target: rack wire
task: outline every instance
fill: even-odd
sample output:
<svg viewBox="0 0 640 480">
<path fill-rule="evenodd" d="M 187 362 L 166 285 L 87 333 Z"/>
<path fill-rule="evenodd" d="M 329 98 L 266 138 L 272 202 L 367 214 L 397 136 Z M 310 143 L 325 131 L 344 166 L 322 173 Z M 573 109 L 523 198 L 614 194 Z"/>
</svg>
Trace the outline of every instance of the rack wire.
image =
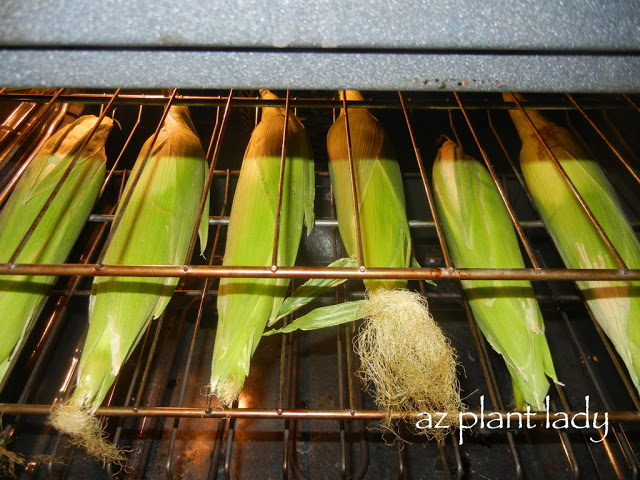
<svg viewBox="0 0 640 480">
<path fill-rule="evenodd" d="M 500 477 L 506 471 L 511 477 L 637 478 L 640 400 L 614 350 L 572 286 L 575 280 L 640 280 L 640 270 L 628 268 L 620 258 L 619 269 L 589 270 L 563 268 L 534 210 L 514 158 L 514 131 L 505 126 L 506 106 L 497 95 L 385 93 L 361 102 L 341 102 L 329 92 L 286 92 L 281 101 L 262 101 L 243 92 L 183 93 L 175 90 L 168 96 L 152 92 L 69 93 L 59 90 L 48 93 L 0 92 L 0 102 L 31 102 L 38 106 L 0 139 L 0 202 L 6 200 L 33 152 L 14 150 L 29 118 L 30 136 L 40 129 L 40 141 L 54 130 L 43 128 L 61 105 L 81 104 L 122 121 L 123 127 L 111 144 L 109 170 L 97 205 L 69 262 L 57 265 L 0 264 L 0 275 L 43 274 L 60 276 L 2 392 L 3 440 L 37 459 L 25 466 L 22 477 L 82 478 L 78 472 L 97 467 L 43 423 L 52 405 L 70 393 L 86 327 L 86 300 L 91 277 L 102 275 L 175 276 L 182 279 L 168 312 L 152 324 L 97 414 L 104 418 L 114 441 L 131 449 L 129 471 L 108 470 L 125 478 L 173 478 L 184 476 L 215 478 L 421 478 L 428 473 L 436 478 Z M 480 398 L 488 398 L 486 408 L 506 415 L 510 406 L 509 380 L 502 361 L 486 344 L 459 289 L 458 279 L 532 279 L 543 310 L 552 354 L 566 386 L 556 385 L 550 396 L 550 412 L 578 414 L 588 394 L 593 408 L 608 412 L 609 430 L 476 428 L 451 436 L 444 445 L 430 444 L 415 436 L 411 445 L 386 446 L 390 435 L 370 429 L 388 413 L 377 410 L 354 376 L 359 364 L 350 347 L 357 326 L 343 326 L 324 331 L 265 339 L 254 360 L 258 373 L 250 376 L 238 404 L 226 409 L 200 391 L 207 381 L 214 331 L 216 279 L 224 276 L 293 278 L 295 282 L 314 277 L 350 279 L 348 284 L 320 302 L 339 302 L 362 297 L 361 278 L 407 278 L 425 295 L 462 360 L 461 382 L 469 409 L 463 419 L 469 424 L 480 415 Z M 424 267 L 403 269 L 367 268 L 360 259 L 358 269 L 327 269 L 325 265 L 339 256 L 341 248 L 321 143 L 315 142 L 318 193 L 315 232 L 331 248 L 314 255 L 311 242 L 297 267 L 221 267 L 225 232 L 239 166 L 226 161 L 243 150 L 232 143 L 242 144 L 264 105 L 288 106 L 304 119 L 311 136 L 321 138 L 340 108 L 370 108 L 390 129 L 402 163 L 413 240 Z M 101 260 L 116 204 L 128 200 L 119 198 L 142 140 L 158 131 L 171 104 L 189 105 L 199 120 L 197 126 L 203 143 L 208 140 L 207 156 L 214 214 L 208 222 L 216 234 L 206 262 L 195 258 L 189 265 L 103 265 Z M 530 267 L 522 269 L 461 269 L 453 267 L 435 208 L 428 174 L 438 128 L 459 138 L 464 147 L 484 161 L 509 211 Z M 627 96 L 553 96 L 536 96 L 522 112 L 532 107 L 566 114 L 582 140 L 606 166 L 632 215 L 632 225 L 638 231 L 638 170 L 634 139 L 620 130 L 611 136 L 604 112 L 638 120 L 637 99 Z M 542 426 L 548 414 L 531 413 L 530 420 Z M 423 281 L 437 279 L 435 289 Z M 235 135 L 229 124 L 246 134 Z M 287 140 L 285 135 L 282 158 L 284 163 Z M 442 120 L 450 116 L 450 131 Z"/>
</svg>

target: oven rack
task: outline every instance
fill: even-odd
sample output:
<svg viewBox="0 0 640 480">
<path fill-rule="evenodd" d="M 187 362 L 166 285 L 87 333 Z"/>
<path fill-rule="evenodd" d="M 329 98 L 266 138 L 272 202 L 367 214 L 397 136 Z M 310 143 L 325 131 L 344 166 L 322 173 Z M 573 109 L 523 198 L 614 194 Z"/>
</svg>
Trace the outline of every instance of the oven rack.
<svg viewBox="0 0 640 480">
<path fill-rule="evenodd" d="M 306 278 L 335 277 L 340 278 L 406 278 L 423 280 L 436 278 L 469 279 L 569 280 L 640 280 L 640 270 L 629 269 L 620 261 L 620 270 L 542 269 L 534 257 L 521 228 L 521 223 L 514 218 L 513 207 L 504 199 L 532 267 L 528 269 L 455 269 L 447 255 L 438 220 L 434 222 L 445 258 L 446 268 L 438 269 L 383 269 L 365 268 L 361 261 L 358 269 L 338 268 L 334 269 L 295 267 L 284 268 L 274 265 L 269 268 L 205 266 L 107 266 L 99 263 L 94 265 L 64 264 L 56 265 L 0 264 L 0 274 L 32 274 L 92 276 L 106 275 L 204 277 L 238 276 Z M 50 98 L 50 105 L 54 104 L 53 100 L 107 104 L 107 108 L 113 105 L 132 102 L 142 105 L 165 105 L 166 110 L 171 103 L 187 105 L 210 105 L 220 107 L 225 104 L 225 114 L 216 123 L 207 155 L 214 168 L 233 96 L 233 89 L 227 97 L 183 96 L 176 102 L 176 89 L 170 98 L 160 95 L 125 95 L 118 90 L 109 97 L 104 94 L 85 95 L 79 94 L 62 95 L 62 88 L 55 95 L 6 93 L 5 88 L 0 90 L 0 100 L 3 94 L 13 101 L 42 101 Z M 440 98 L 438 103 L 411 102 L 410 109 L 431 108 L 445 108 L 449 111 L 458 110 L 462 113 L 495 182 L 500 185 L 484 149 L 478 140 L 473 126 L 466 113 L 468 108 L 492 110 L 514 108 L 506 103 L 488 105 L 485 98 L 483 106 L 477 102 L 471 107 L 464 106 L 458 92 L 452 92 L 455 103 L 448 97 Z M 390 108 L 401 108 L 404 115 L 432 216 L 437 219 L 421 155 L 416 145 L 407 107 L 402 93 L 398 91 L 398 100 L 382 102 L 349 102 L 349 107 Z M 292 101 L 288 90 L 286 100 L 274 101 L 240 98 L 234 100 L 247 107 L 258 107 L 266 105 L 276 105 L 293 107 L 332 108 L 342 107 L 340 101 L 327 99 Z M 571 94 L 567 93 L 564 110 L 575 109 L 579 111 L 635 180 L 640 184 L 640 175 L 596 125 Z M 618 109 L 622 105 L 640 112 L 640 107 L 627 95 L 622 95 L 623 102 L 616 105 Z M 617 257 L 617 253 L 592 216 L 594 224 L 604 237 L 612 253 Z M 521 180 L 509 154 L 504 151 L 519 181 Z M 114 166 L 105 182 L 105 187 L 114 173 L 118 173 Z M 110 220 L 110 215 L 94 216 L 93 219 Z M 2 192 L 0 199 L 5 199 L 12 184 Z M 213 167 L 207 180 L 210 185 L 214 173 Z M 225 223 L 211 218 L 210 225 Z M 526 112 L 516 99 L 516 107 Z M 536 108 L 554 108 L 548 106 L 536 105 Z M 494 130 L 498 142 L 502 143 L 498 133 Z M 4 165 L 4 159 L 0 158 L 0 167 Z M 594 105 L 586 108 L 602 108 Z M 358 228 L 357 234 L 359 243 L 360 233 Z M 604 108 L 617 108 L 609 105 Z"/>
<path fill-rule="evenodd" d="M 415 104 L 417 110 L 443 110 L 450 115 L 454 111 L 462 117 L 450 123 L 455 136 L 464 124 L 473 132 L 476 125 L 466 114 L 466 104 L 458 94 L 432 102 L 409 99 L 408 94 L 397 93 L 397 99 L 353 105 L 392 111 L 404 118 L 418 171 L 405 174 L 405 182 L 422 188 L 423 201 L 430 206 L 431 218 L 411 218 L 411 231 L 428 231 L 436 235 L 444 266 L 413 269 L 327 269 L 319 266 L 227 269 L 213 264 L 220 261 L 223 231 L 231 201 L 231 189 L 237 170 L 216 170 L 215 165 L 231 108 L 257 108 L 264 102 L 248 97 L 235 98 L 232 91 L 225 96 L 203 97 L 178 96 L 175 90 L 169 98 L 158 95 L 131 95 L 142 108 L 156 105 L 166 109 L 171 101 L 215 109 L 215 123 L 207 156 L 212 163 L 211 182 L 224 190 L 220 214 L 210 218 L 210 226 L 216 230 L 210 265 L 164 266 L 106 266 L 95 260 L 112 216 L 106 211 L 96 211 L 90 220 L 92 242 L 84 246 L 76 261 L 61 265 L 0 265 L 0 274 L 35 273 L 61 275 L 66 285 L 51 292 L 59 299 L 51 311 L 44 334 L 29 357 L 34 373 L 27 380 L 18 400 L 0 404 L 2 415 L 41 416 L 48 414 L 51 404 L 32 403 L 27 400 L 36 388 L 38 371 L 46 368 L 46 359 L 55 348 L 55 341 L 70 303 L 88 294 L 80 288 L 84 277 L 103 275 L 180 276 L 188 283 L 205 280 L 202 288 L 186 287 L 178 290 L 178 294 L 189 306 L 184 313 L 197 307 L 186 359 L 192 359 L 206 298 L 216 297 L 210 280 L 222 276 L 285 276 L 296 279 L 324 276 L 354 279 L 367 277 L 454 280 L 462 278 L 520 278 L 549 283 L 549 290 L 537 297 L 555 304 L 561 299 L 580 305 L 581 299 L 574 293 L 565 293 L 553 283 L 587 279 L 640 279 L 640 270 L 625 269 L 593 271 L 546 268 L 531 248 L 528 259 L 532 268 L 514 270 L 455 269 L 447 259 L 446 247 L 438 230 L 420 149 L 416 145 L 411 115 Z M 239 419 L 265 419 L 285 421 L 283 473 L 296 469 L 296 457 L 289 443 L 297 421 L 328 420 L 349 423 L 382 419 L 385 414 L 364 406 L 353 372 L 358 368 L 350 348 L 353 326 L 335 329 L 336 354 L 346 364 L 338 368 L 341 406 L 331 408 L 292 408 L 289 400 L 296 397 L 296 363 L 299 359 L 296 343 L 301 341 L 298 335 L 282 338 L 277 399 L 272 408 L 248 408 L 242 405 L 222 410 L 209 400 L 194 406 L 183 406 L 186 382 L 176 402 L 168 406 L 142 404 L 156 349 L 160 340 L 162 320 L 150 327 L 135 363 L 126 403 L 101 407 L 98 414 L 118 419 L 119 429 L 126 418 L 146 419 L 159 418 L 176 419 L 169 448 L 172 452 L 179 425 L 177 419 L 219 419 L 211 471 L 215 471 L 223 455 L 228 463 L 231 453 L 221 451 L 223 443 L 227 449 L 234 433 L 234 422 Z M 508 411 L 494 366 L 497 362 L 488 350 L 458 290 L 431 293 L 421 280 L 418 285 L 427 298 L 463 304 L 493 409 L 504 413 Z M 612 422 L 633 423 L 640 421 L 640 402 L 613 350 L 598 327 L 593 324 L 630 400 L 622 403 L 626 408 L 607 406 L 606 386 L 598 384 L 598 376 L 588 371 Z M 625 471 L 621 464 L 635 475 L 638 471 L 636 438 L 628 439 L 625 427 L 617 424 L 608 450 L 620 451 L 605 454 L 616 472 Z M 460 447 L 452 440 L 438 450 L 444 478 L 464 475 L 468 470 L 463 461 Z M 580 109 L 581 104 L 556 98 L 551 102 L 541 102 L 540 107 L 576 113 L 588 119 L 597 133 L 602 133 L 587 111 L 598 112 L 597 104 Z M 293 99 L 288 91 L 281 104 L 304 111 L 310 108 L 336 109 L 341 104 L 333 99 L 312 101 Z M 119 92 L 103 96 L 65 95 L 59 90 L 55 102 L 75 100 L 85 102 L 90 98 L 98 104 L 118 106 Z M 562 431 L 558 436 L 569 468 L 578 476 L 580 471 L 573 440 Z M 601 139 L 636 183 L 637 177 L 631 163 L 611 139 L 602 134 Z M 630 96 L 606 98 L 604 110 L 622 108 L 637 115 L 636 103 Z M 516 434 L 505 431 L 517 477 L 526 470 L 516 445 Z M 521 242 L 528 243 L 528 232 L 545 231 L 540 220 L 517 221 Z M 492 105 L 482 98 L 472 98 L 470 110 L 485 111 L 490 124 L 494 111 L 504 110 L 504 105 Z M 331 230 L 334 249 L 339 249 L 335 219 L 326 214 L 318 219 L 316 227 Z M 554 410 L 572 412 L 563 387 L 557 386 L 553 396 Z M 513 170 L 492 176 L 502 184 L 521 181 L 512 161 L 508 159 Z M 127 177 L 128 170 L 114 165 L 110 177 L 115 184 Z M 336 300 L 363 295 L 356 289 L 336 292 Z M 11 438 L 20 419 L 4 427 L 4 439 Z M 53 95 L 19 97 L 24 101 L 51 101 Z M 327 171 L 321 170 L 316 173 L 320 184 L 327 184 Z M 398 476 L 404 472 L 403 453 L 398 451 Z M 569 331 L 573 329 L 565 311 L 560 313 Z M 347 472 L 347 454 L 341 457 L 341 471 Z M 188 360 L 181 377 L 190 378 L 190 364 Z M 63 386 L 69 388 L 73 370 L 72 365 Z M 166 475 L 172 477 L 173 466 L 169 460 Z M 470 408 L 468 418 L 479 413 L 477 409 Z M 545 414 L 535 414 L 532 419 L 543 420 Z M 485 150 L 479 141 L 476 146 L 480 152 Z M 581 344 L 573 337 L 576 348 L 580 350 Z M 109 114 L 109 108 L 102 108 L 102 114 Z M 637 216 L 632 224 L 638 229 Z M 124 156 L 124 148 L 116 157 Z"/>
</svg>

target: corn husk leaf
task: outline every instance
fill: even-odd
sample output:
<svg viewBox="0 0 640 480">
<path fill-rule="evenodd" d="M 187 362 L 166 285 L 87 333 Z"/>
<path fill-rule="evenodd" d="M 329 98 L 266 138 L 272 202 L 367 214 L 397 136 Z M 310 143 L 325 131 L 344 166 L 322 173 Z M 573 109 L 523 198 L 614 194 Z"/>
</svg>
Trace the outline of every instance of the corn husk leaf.
<svg viewBox="0 0 640 480">
<path fill-rule="evenodd" d="M 525 268 L 516 235 L 507 210 L 489 173 L 479 162 L 467 155 L 453 142 L 449 140 L 442 145 L 433 167 L 434 196 L 453 263 L 459 268 Z M 515 399 L 523 398 L 526 403 L 539 410 L 544 409 L 544 401 L 549 385 L 547 376 L 557 380 L 544 332 L 543 319 L 529 281 L 468 280 L 461 282 L 478 325 L 493 348 L 502 355 L 512 378 Z"/>
<path fill-rule="evenodd" d="M 336 287 L 346 282 L 346 279 L 338 279 L 312 278 L 296 288 L 292 294 L 283 302 L 275 318 L 271 319 L 268 324 L 271 325 L 275 323 L 279 320 L 293 313 L 300 308 L 309 303 L 317 298 L 330 288 Z M 328 265 L 328 268 L 357 268 L 357 263 L 354 259 L 346 257 L 337 260 Z"/>
<path fill-rule="evenodd" d="M 17 259 L 17 263 L 62 263 L 66 260 L 84 225 L 96 200 L 105 176 L 106 156 L 104 146 L 112 125 L 111 119 L 105 117 L 80 156 Z M 36 155 L 18 183 L 0 214 L 0 262 L 8 262 L 55 187 L 73 160 L 83 142 L 98 120 L 95 116 L 87 115 L 59 130 L 46 142 Z M 4 376 L 27 331 L 37 316 L 55 277 L 35 276 L 1 276 L 0 281 L 0 316 L 3 320 L 4 332 L 0 339 L 0 379 Z"/>
<path fill-rule="evenodd" d="M 284 108 L 266 107 L 263 111 L 261 121 L 253 132 L 245 154 L 232 205 L 223 264 L 231 266 L 271 266 L 274 238 L 285 113 Z M 226 406 L 238 397 L 250 368 L 250 361 L 269 319 L 276 316 L 283 302 L 290 279 L 222 278 L 218 293 L 218 323 L 214 349 L 210 389 Z M 277 263 L 281 266 L 292 266 L 295 262 L 304 222 L 308 234 L 313 226 L 314 175 L 311 147 L 304 128 L 298 119 L 290 112 L 283 184 Z M 262 98 L 270 99 L 277 98 L 271 92 L 261 91 Z"/>
<path fill-rule="evenodd" d="M 586 269 L 619 269 L 619 265 L 565 181 L 524 117 L 519 110 L 509 110 L 522 142 L 520 164 L 527 187 L 531 194 L 535 205 L 551 236 L 564 262 L 569 268 Z M 618 200 L 612 185 L 602 170 L 567 129 L 547 120 L 541 113 L 527 109 L 527 113 L 623 260 L 628 268 L 640 269 L 640 245 Z M 612 342 L 626 365 L 636 389 L 640 389 L 640 282 L 576 281 L 595 319 Z M 511 99 L 510 95 L 505 95 L 506 101 Z"/>
<path fill-rule="evenodd" d="M 186 256 L 200 201 L 208 171 L 205 156 L 186 107 L 174 106 L 170 109 L 126 209 L 119 206 L 114 217 L 121 220 L 103 260 L 105 264 L 146 265 L 182 265 L 188 260 Z M 89 310 L 90 326 L 78 368 L 78 383 L 69 403 L 91 414 L 99 407 L 117 375 L 151 320 L 160 316 L 168 303 L 179 280 L 177 277 L 158 278 L 150 277 L 96 277 L 92 287 Z M 132 188 L 131 179 L 135 178 L 150 147 L 151 137 L 143 146 L 124 192 L 123 199 Z M 199 225 L 201 249 L 206 246 L 208 228 L 208 200 Z"/>
<path fill-rule="evenodd" d="M 406 215 L 401 173 L 388 137 L 379 121 L 365 109 L 353 108 L 349 110 L 349 122 L 359 213 L 364 265 L 368 267 L 407 268 L 411 261 L 410 236 Z M 352 189 L 345 124 L 345 115 L 342 111 L 328 132 L 327 143 L 329 158 L 329 171 L 334 191 L 340 234 L 349 256 L 358 258 L 355 215 L 352 197 Z M 368 290 L 402 288 L 406 286 L 406 280 L 364 280 Z M 347 100 L 362 100 L 361 93 L 354 91 L 346 91 Z"/>
<path fill-rule="evenodd" d="M 355 301 L 347 302 L 317 308 L 305 315 L 296 319 L 292 322 L 284 327 L 267 331 L 263 336 L 267 336 L 278 333 L 289 333 L 298 330 L 309 331 L 338 325 L 358 320 L 364 317 L 368 300 L 359 300 Z"/>
</svg>

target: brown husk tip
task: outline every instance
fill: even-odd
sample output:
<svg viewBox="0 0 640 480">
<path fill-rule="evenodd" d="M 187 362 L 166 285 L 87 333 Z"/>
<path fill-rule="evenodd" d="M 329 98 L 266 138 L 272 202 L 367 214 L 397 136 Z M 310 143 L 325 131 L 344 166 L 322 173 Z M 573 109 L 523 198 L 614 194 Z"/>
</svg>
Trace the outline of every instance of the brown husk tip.
<svg viewBox="0 0 640 480">
<path fill-rule="evenodd" d="M 100 422 L 98 418 L 88 413 L 80 407 L 71 404 L 63 403 L 56 405 L 52 408 L 50 420 L 52 425 L 59 431 L 69 436 L 72 444 L 82 447 L 89 455 L 102 461 L 105 465 L 110 463 L 120 467 L 124 467 L 126 463 L 125 451 L 114 444 L 107 440 L 107 435 L 101 427 Z"/>
<path fill-rule="evenodd" d="M 358 374 L 365 383 L 379 409 L 388 413 L 381 426 L 390 429 L 399 437 L 399 427 L 403 422 L 412 433 L 428 436 L 441 442 L 459 423 L 460 413 L 464 407 L 460 397 L 460 388 L 456 371 L 458 363 L 454 350 L 429 312 L 426 299 L 418 294 L 404 289 L 388 290 L 381 289 L 369 294 L 366 316 L 359 333 L 354 340 L 354 349 L 360 358 L 361 364 Z M 417 418 L 409 414 L 430 413 L 434 419 L 433 426 L 443 413 L 447 414 L 444 422 L 449 428 L 432 428 L 416 427 Z"/>
</svg>

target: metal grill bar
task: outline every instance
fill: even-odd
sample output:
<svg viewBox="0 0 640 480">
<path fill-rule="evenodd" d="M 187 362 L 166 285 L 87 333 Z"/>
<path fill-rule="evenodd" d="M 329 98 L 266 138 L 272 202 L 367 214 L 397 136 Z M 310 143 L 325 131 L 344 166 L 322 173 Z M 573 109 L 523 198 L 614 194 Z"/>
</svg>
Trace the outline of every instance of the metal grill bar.
<svg viewBox="0 0 640 480">
<path fill-rule="evenodd" d="M 434 221 L 424 220 L 408 220 L 408 224 L 411 229 L 426 229 L 435 228 L 436 225 Z M 334 219 L 329 219 L 321 218 L 314 221 L 314 227 L 320 227 L 324 228 L 329 227 L 338 227 L 338 221 Z M 520 220 L 519 223 L 522 228 L 530 229 L 537 228 L 543 228 L 545 227 L 542 221 L 536 220 Z M 91 214 L 88 221 L 95 223 L 104 222 L 112 222 L 114 216 L 106 214 Z M 229 217 L 209 217 L 209 225 L 214 226 L 221 225 L 226 226 L 229 222 Z M 640 221 L 634 221 L 630 224 L 636 229 L 640 229 Z"/>
<path fill-rule="evenodd" d="M 359 269 L 337 267 L 333 268 L 311 267 L 279 267 L 275 273 L 269 267 L 248 267 L 191 265 L 187 266 L 161 265 L 107 265 L 103 266 L 72 264 L 0 264 L 0 275 L 25 275 L 124 276 L 147 277 L 180 277 L 189 278 L 218 277 L 281 278 L 305 278 L 384 279 L 435 280 L 449 279 L 458 280 L 514 280 L 547 281 L 559 280 L 566 281 L 594 280 L 611 281 L 633 281 L 640 280 L 640 270 L 636 269 L 625 270 L 589 269 L 567 269 L 553 268 L 536 270 L 531 268 L 515 269 L 457 269 L 451 270 L 443 268 L 366 268 L 363 272 Z"/>
<path fill-rule="evenodd" d="M 595 101 L 583 102 L 582 108 L 586 110 L 636 110 L 637 104 L 627 94 L 621 97 L 610 95 L 601 95 Z M 411 109 L 441 111 L 458 110 L 457 106 L 451 104 L 450 99 L 436 93 L 417 96 L 412 91 Z M 129 105 L 162 106 L 166 105 L 166 95 L 160 94 L 126 92 L 119 95 L 116 105 Z M 229 99 L 217 93 L 209 95 L 201 95 L 185 94 L 176 99 L 174 104 L 195 107 L 223 107 Z M 335 98 L 303 96 L 291 99 L 291 108 L 320 109 L 339 109 L 343 107 L 342 101 Z M 59 103 L 80 103 L 88 105 L 98 105 L 107 103 L 112 93 L 63 93 L 56 98 Z M 489 107 L 495 110 L 507 110 L 513 107 L 494 97 L 481 96 L 477 96 L 464 102 L 467 110 L 484 110 Z M 43 103 L 51 100 L 53 93 L 30 94 L 17 92 L 2 92 L 0 96 L 0 102 L 28 102 Z M 370 108 L 379 110 L 402 108 L 394 99 L 368 99 L 363 101 L 349 101 L 349 108 Z M 554 99 L 535 100 L 527 103 L 528 107 L 540 110 L 576 110 L 575 106 L 566 103 L 557 95 Z M 271 100 L 263 100 L 255 96 L 234 96 L 234 103 L 244 107 L 285 106 L 285 99 Z"/>
<path fill-rule="evenodd" d="M 624 94 L 623 93 L 623 97 L 636 111 L 640 112 L 640 108 L 628 95 Z"/>
<path fill-rule="evenodd" d="M 285 163 L 287 156 L 287 145 L 289 126 L 289 118 L 290 112 L 289 108 L 290 104 L 290 92 L 288 89 L 286 95 L 284 118 L 284 123 L 281 147 L 281 155 L 279 176 L 278 185 L 277 201 L 275 221 L 274 237 L 272 255 L 272 263 L 271 270 L 276 271 L 278 267 L 278 252 L 280 232 L 281 215 L 283 192 L 283 187 L 285 171 Z"/>
<path fill-rule="evenodd" d="M 120 212 L 124 213 L 128 205 L 137 184 L 147 163 L 157 139 L 165 119 L 169 112 L 173 100 L 177 93 L 177 89 L 174 89 L 169 98 L 165 107 L 161 118 L 158 124 L 142 161 L 140 167 L 135 176 L 131 177 L 130 182 L 131 186 L 124 197 L 119 200 Z M 109 247 L 121 221 L 122 215 L 114 219 L 113 223 L 100 255 L 94 268 L 101 269 L 104 257 Z M 114 99 L 117 95 L 119 91 L 114 94 Z"/>
<path fill-rule="evenodd" d="M 218 424 L 209 472 L 209 478 L 214 479 L 217 475 L 218 467 L 222 453 L 222 449 L 224 430 L 228 425 L 231 430 L 232 427 L 230 419 L 221 419 Z M 229 170 L 225 179 L 224 196 L 219 216 L 223 216 L 228 208 L 230 187 L 230 177 Z M 214 260 L 219 242 L 221 227 L 217 226 L 211 253 L 211 257 L 210 264 Z M 211 411 L 211 405 L 212 397 L 209 395 L 205 409 L 207 411 Z M 205 283 L 205 287 L 202 292 L 203 297 L 206 290 L 208 279 Z M 228 462 L 225 460 L 225 471 L 228 471 Z M 218 108 L 216 119 L 218 120 L 219 116 L 219 110 Z M 233 437 L 228 435 L 227 438 Z"/>
<path fill-rule="evenodd" d="M 214 409 L 208 412 L 202 407 L 145 407 L 105 406 L 99 408 L 95 413 L 100 416 L 111 417 L 127 417 L 138 418 L 147 417 L 221 419 L 226 418 L 270 419 L 275 420 L 294 419 L 339 420 L 356 420 L 377 421 L 385 419 L 389 415 L 392 420 L 405 420 L 418 419 L 420 412 L 402 413 L 392 412 L 388 414 L 377 410 L 323 409 L 286 409 L 281 412 L 277 409 L 243 408 L 237 407 Z M 50 414 L 51 404 L 32 404 L 0 403 L 0 415 L 34 415 L 45 416 Z M 613 422 L 640 422 L 640 412 L 632 410 L 630 411 L 612 411 L 608 413 L 609 420 Z M 481 415 L 481 410 L 468 410 L 461 413 L 463 422 L 469 423 Z M 546 421 L 547 411 L 538 412 L 532 411 L 526 415 L 533 422 Z M 491 411 L 505 416 L 512 411 L 495 409 Z M 570 410 L 563 412 L 571 416 L 583 412 Z M 552 416 L 559 412 L 550 410 L 548 415 Z"/>
<path fill-rule="evenodd" d="M 570 101 L 582 115 L 589 124 L 596 132 L 614 154 L 620 161 L 636 181 L 638 183 L 640 183 L 640 177 L 633 168 L 624 158 L 608 139 L 604 134 L 597 126 L 594 122 L 583 109 L 579 105 L 571 94 L 567 93 L 566 96 Z"/>
<path fill-rule="evenodd" d="M 38 152 L 57 128 L 64 118 L 67 113 L 68 104 L 64 104 L 56 117 L 40 135 L 35 138 L 39 141 L 33 143 L 30 153 L 22 163 L 15 166 L 13 170 L 7 173 L 6 180 L 0 181 L 0 185 L 3 185 L 3 189 L 0 195 L 0 206 L 2 206 L 8 198 L 10 194 L 26 169 L 35 157 Z M 18 159 L 20 151 L 26 149 L 20 149 L 14 154 Z"/>
<path fill-rule="evenodd" d="M 220 126 L 219 134 L 216 136 L 216 127 L 212 134 L 212 138 L 209 150 L 210 153 L 215 138 L 215 146 L 208 176 L 199 209 L 199 216 L 201 216 L 204 208 L 204 201 L 208 198 L 208 194 L 211 182 L 213 169 L 217 160 L 220 147 L 221 139 L 228 121 L 229 109 L 234 92 L 230 92 Z M 190 378 L 190 373 L 196 340 L 200 324 L 202 319 L 203 309 L 206 296 L 205 293 L 208 290 L 210 278 L 206 278 L 203 285 L 199 301 L 195 324 L 193 328 L 193 332 L 184 368 L 183 378 Z M 169 446 L 169 450 L 165 472 L 168 478 L 173 478 L 173 469 L 172 464 L 174 448 L 179 426 L 179 419 L 175 418 Z M 215 254 L 218 244 L 220 227 L 218 226 L 210 255 L 209 265 L 213 265 Z M 178 407 L 183 405 L 188 382 L 183 382 L 180 392 L 178 402 Z M 225 200 L 222 208 L 221 215 L 225 214 L 225 209 L 227 204 L 228 190 L 228 176 L 225 188 Z M 190 248 L 192 249 L 199 223 L 199 219 L 195 226 L 191 240 L 192 244 Z M 210 408 L 209 404 L 210 398 L 206 409 Z M 191 257 L 191 251 L 187 258 Z"/>
<path fill-rule="evenodd" d="M 437 236 L 443 253 L 445 265 L 447 269 L 452 269 L 453 266 L 448 249 L 446 245 L 442 229 L 442 225 L 438 215 L 428 179 L 423 163 L 422 158 L 416 143 L 415 136 L 413 132 L 402 93 L 398 92 L 399 98 L 409 133 L 414 153 L 420 173 L 420 175 L 427 199 L 429 210 L 434 221 L 433 223 L 436 229 Z M 408 224 L 411 228 L 411 223 Z"/>
<path fill-rule="evenodd" d="M 61 96 L 63 89 L 59 89 L 50 99 L 46 106 L 40 110 L 32 120 L 32 122 L 28 127 L 26 131 L 22 133 L 22 138 L 27 138 L 37 129 L 41 122 L 49 113 L 54 108 L 56 100 Z M 10 158 L 10 154 L 19 142 L 20 138 L 17 134 L 18 130 L 17 129 L 13 131 L 13 136 L 4 137 L 11 139 L 4 149 L 0 153 L 0 171 L 6 165 Z"/>
<path fill-rule="evenodd" d="M 626 188 L 624 182 L 617 176 L 611 174 L 609 170 L 603 168 L 604 173 L 614 188 L 620 195 L 622 200 L 626 201 L 626 205 L 635 216 L 636 218 L 640 217 L 640 205 L 636 205 L 636 200 L 632 193 Z M 571 131 L 579 140 L 592 159 L 597 157 L 585 140 L 584 136 L 575 125 L 570 115 L 566 114 L 567 122 Z M 637 162 L 640 163 L 640 158 L 634 152 L 623 137 L 621 133 L 613 123 L 610 127 L 620 143 L 628 150 L 628 154 Z M 636 226 L 632 224 L 632 227 L 636 228 Z M 602 115 L 606 115 L 605 111 Z"/>
<path fill-rule="evenodd" d="M 218 131 L 218 118 L 219 110 L 216 116 L 216 121 L 207 153 L 206 157 L 210 165 L 203 192 L 198 209 L 195 223 L 186 257 L 187 261 L 192 256 L 195 246 L 196 239 L 201 219 L 204 211 L 205 203 L 209 197 L 213 177 L 213 173 L 219 157 L 220 151 L 221 140 L 225 132 L 233 96 L 233 89 L 228 94 L 227 104 L 226 102 L 219 132 Z M 211 154 L 213 144 L 215 138 L 215 147 Z"/>
<path fill-rule="evenodd" d="M 488 171 L 494 183 L 505 206 L 520 240 L 535 271 L 539 271 L 540 268 L 535 258 L 533 250 L 520 225 L 513 209 L 508 200 L 505 192 L 497 177 L 494 169 L 489 159 L 485 150 L 482 145 L 457 92 L 452 92 L 466 121 L 468 127 L 478 147 Z"/>
<path fill-rule="evenodd" d="M 360 203 L 358 193 L 355 168 L 356 170 L 353 154 L 351 134 L 350 129 L 349 116 L 347 104 L 347 97 L 346 90 L 342 90 L 342 111 L 344 112 L 345 124 L 345 131 L 349 166 L 351 189 L 356 235 L 357 257 L 360 271 L 364 271 L 364 258 L 362 240 L 360 217 Z"/>
<path fill-rule="evenodd" d="M 488 387 L 491 400 L 494 410 L 504 410 L 504 403 L 500 395 L 495 373 L 489 359 L 486 343 L 480 332 L 479 328 L 471 312 L 470 306 L 467 299 L 463 305 L 469 324 L 472 333 L 475 346 L 481 360 L 482 369 L 485 379 L 486 384 Z M 516 446 L 512 431 L 507 431 L 506 434 L 515 466 L 514 476 L 519 479 L 523 478 L 522 464 Z"/>
<path fill-rule="evenodd" d="M 104 181 L 99 193 L 98 197 L 100 198 L 104 192 L 118 166 L 129 144 L 140 124 L 143 110 L 143 105 L 140 105 L 138 112 L 138 116 L 136 121 L 119 154 L 114 163 L 112 167 L 109 171 Z M 109 218 L 112 223 L 114 215 L 110 215 Z M 122 174 L 125 172 L 118 172 Z"/>
</svg>

